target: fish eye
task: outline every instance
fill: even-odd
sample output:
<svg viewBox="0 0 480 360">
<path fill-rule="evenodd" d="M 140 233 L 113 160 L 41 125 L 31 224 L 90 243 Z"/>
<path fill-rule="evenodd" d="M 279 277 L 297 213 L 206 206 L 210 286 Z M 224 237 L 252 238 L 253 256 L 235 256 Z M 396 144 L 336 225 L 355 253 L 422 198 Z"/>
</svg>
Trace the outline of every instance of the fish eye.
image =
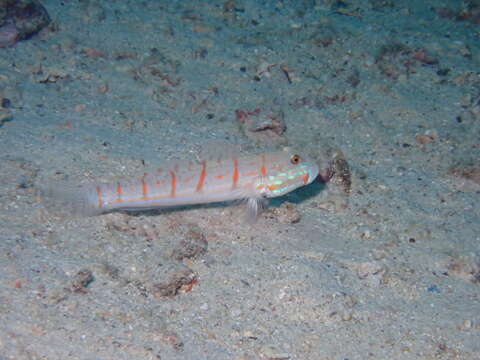
<svg viewBox="0 0 480 360">
<path fill-rule="evenodd" d="M 292 156 L 290 160 L 292 164 L 294 164 L 295 165 L 300 163 L 302 159 L 301 158 L 299 155 L 296 154 Z"/>
</svg>

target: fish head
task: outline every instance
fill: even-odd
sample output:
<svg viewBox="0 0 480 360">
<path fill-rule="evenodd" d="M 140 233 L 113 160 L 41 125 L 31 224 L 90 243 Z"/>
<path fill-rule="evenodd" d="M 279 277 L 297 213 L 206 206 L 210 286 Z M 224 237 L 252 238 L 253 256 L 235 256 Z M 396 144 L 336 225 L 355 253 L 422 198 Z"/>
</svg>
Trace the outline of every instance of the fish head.
<svg viewBox="0 0 480 360">
<path fill-rule="evenodd" d="M 282 152 L 267 154 L 265 160 L 265 173 L 262 179 L 262 195 L 268 198 L 282 196 L 298 188 L 309 184 L 315 180 L 319 173 L 319 168 L 315 161 L 306 155 L 293 151 Z"/>
</svg>

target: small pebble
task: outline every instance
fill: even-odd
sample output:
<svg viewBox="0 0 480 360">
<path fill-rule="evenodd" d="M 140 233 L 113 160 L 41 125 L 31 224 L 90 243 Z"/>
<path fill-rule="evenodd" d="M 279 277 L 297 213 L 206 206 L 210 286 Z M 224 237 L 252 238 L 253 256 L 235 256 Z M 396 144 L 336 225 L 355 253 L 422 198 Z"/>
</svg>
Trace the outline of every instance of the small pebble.
<svg viewBox="0 0 480 360">
<path fill-rule="evenodd" d="M 372 230 L 367 226 L 362 225 L 364 226 L 359 226 L 357 230 L 358 230 L 360 234 L 360 238 L 364 239 L 368 239 L 367 240 L 372 238 Z"/>
<path fill-rule="evenodd" d="M 237 317 L 241 315 L 242 313 L 242 311 L 240 309 L 236 308 L 234 309 L 232 309 L 230 313 L 232 317 Z"/>
<path fill-rule="evenodd" d="M 76 273 L 73 278 L 71 282 L 71 290 L 76 293 L 82 293 L 80 294 L 86 293 L 86 289 L 90 283 L 94 281 L 94 279 L 92 271 L 88 269 L 83 269 Z"/>
<path fill-rule="evenodd" d="M 285 202 L 281 206 L 277 208 L 273 208 L 270 213 L 274 215 L 274 216 L 280 223 L 289 224 L 294 224 L 300 222 L 301 216 L 297 208 L 293 203 Z"/>
<path fill-rule="evenodd" d="M 3 108 L 7 108 L 11 107 L 11 103 L 10 99 L 6 98 L 2 98 L 1 101 L 1 107 Z"/>
</svg>

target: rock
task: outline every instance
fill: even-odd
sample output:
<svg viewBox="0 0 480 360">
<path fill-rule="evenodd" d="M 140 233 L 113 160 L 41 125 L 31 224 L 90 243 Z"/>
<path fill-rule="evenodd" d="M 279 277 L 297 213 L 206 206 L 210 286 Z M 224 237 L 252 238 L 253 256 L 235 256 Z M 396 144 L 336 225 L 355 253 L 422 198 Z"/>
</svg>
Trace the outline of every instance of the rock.
<svg viewBox="0 0 480 360">
<path fill-rule="evenodd" d="M 187 225 L 179 228 L 177 232 L 179 238 L 172 253 L 172 258 L 181 261 L 184 259 L 191 259 L 199 257 L 203 255 L 207 252 L 208 247 L 208 243 L 205 236 L 202 231 L 198 226 L 191 225 Z"/>
<path fill-rule="evenodd" d="M 197 282 L 197 275 L 189 268 L 180 264 L 170 264 L 157 271 L 156 278 L 151 278 L 149 282 L 153 283 L 153 286 L 148 286 L 155 297 L 155 298 L 160 299 L 166 297 L 175 297 L 180 291 L 186 292 L 190 291 L 191 287 Z"/>
<path fill-rule="evenodd" d="M 4 48 L 13 46 L 19 39 L 19 33 L 15 25 L 11 24 L 6 24 L 0 27 L 0 48 Z"/>
<path fill-rule="evenodd" d="M 470 281 L 477 284 L 480 283 L 480 258 L 477 256 L 452 256 L 449 262 L 446 267 L 448 275 L 450 275 L 456 278 Z"/>
<path fill-rule="evenodd" d="M 276 144 L 281 144 L 285 143 L 284 132 L 286 131 L 286 127 L 284 119 L 284 114 L 282 110 L 276 109 L 263 110 L 259 108 L 254 109 L 256 110 L 250 111 L 238 109 L 235 112 L 236 119 L 242 130 L 247 137 L 259 143 Z"/>
<path fill-rule="evenodd" d="M 50 23 L 50 18 L 45 8 L 36 0 L 0 0 L 0 47 L 6 47 L 14 45 L 19 40 L 26 40 L 38 32 Z"/>
<path fill-rule="evenodd" d="M 3 108 L 0 107 L 0 127 L 6 122 L 12 119 L 13 117 L 13 116 L 10 110 Z"/>
</svg>

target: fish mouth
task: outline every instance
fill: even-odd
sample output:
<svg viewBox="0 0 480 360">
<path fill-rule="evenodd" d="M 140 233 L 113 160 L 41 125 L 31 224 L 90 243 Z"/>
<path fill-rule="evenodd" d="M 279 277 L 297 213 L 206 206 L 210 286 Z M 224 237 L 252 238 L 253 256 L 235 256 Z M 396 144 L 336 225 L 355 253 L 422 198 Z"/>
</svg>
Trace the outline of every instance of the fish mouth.
<svg viewBox="0 0 480 360">
<path fill-rule="evenodd" d="M 304 176 L 304 185 L 310 184 L 311 183 L 318 177 L 319 173 L 319 168 L 317 164 L 312 161 L 307 172 Z"/>
<path fill-rule="evenodd" d="M 309 184 L 313 182 L 317 177 L 319 173 L 319 170 L 317 166 L 315 165 L 311 165 L 313 166 L 309 166 L 302 178 L 303 184 L 304 186 Z"/>
</svg>

